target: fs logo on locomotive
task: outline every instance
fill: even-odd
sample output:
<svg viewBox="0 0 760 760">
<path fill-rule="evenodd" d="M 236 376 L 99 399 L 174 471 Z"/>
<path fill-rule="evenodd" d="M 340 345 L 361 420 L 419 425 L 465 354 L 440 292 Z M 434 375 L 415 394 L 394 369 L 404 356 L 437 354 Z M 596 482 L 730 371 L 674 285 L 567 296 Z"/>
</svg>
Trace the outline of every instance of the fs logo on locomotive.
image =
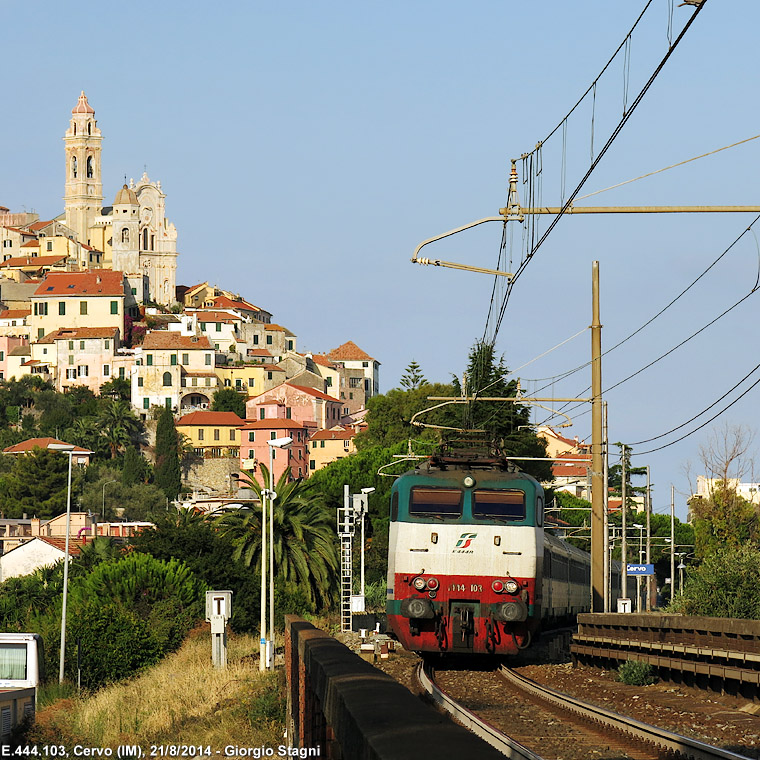
<svg viewBox="0 0 760 760">
<path fill-rule="evenodd" d="M 459 538 L 452 553 L 474 553 L 473 550 L 469 549 L 472 541 L 477 537 L 477 533 L 462 533 Z"/>
</svg>

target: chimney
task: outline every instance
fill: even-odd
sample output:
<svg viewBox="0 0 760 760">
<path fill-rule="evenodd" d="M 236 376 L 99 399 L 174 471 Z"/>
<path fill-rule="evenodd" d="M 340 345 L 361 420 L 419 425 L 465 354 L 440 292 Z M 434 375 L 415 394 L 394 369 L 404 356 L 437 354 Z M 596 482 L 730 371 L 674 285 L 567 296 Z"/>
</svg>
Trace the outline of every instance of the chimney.
<svg viewBox="0 0 760 760">
<path fill-rule="evenodd" d="M 31 536 L 39 536 L 41 535 L 40 531 L 40 527 L 41 523 L 40 519 L 34 516 L 31 520 Z"/>
</svg>

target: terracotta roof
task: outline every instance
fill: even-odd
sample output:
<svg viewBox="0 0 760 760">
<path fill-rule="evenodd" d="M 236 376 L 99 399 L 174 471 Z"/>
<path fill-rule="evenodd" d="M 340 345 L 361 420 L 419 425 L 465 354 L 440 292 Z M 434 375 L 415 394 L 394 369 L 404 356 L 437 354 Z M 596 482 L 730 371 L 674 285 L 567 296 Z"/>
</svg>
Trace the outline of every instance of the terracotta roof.
<svg viewBox="0 0 760 760">
<path fill-rule="evenodd" d="M 211 350 L 211 345 L 207 337 L 187 336 L 182 335 L 176 332 L 171 332 L 164 330 L 155 330 L 147 333 L 142 344 L 142 348 L 148 350 L 172 349 Z"/>
<path fill-rule="evenodd" d="M 16 227 L 10 226 L 3 226 L 8 230 L 27 237 L 36 237 L 36 233 Z"/>
<path fill-rule="evenodd" d="M 34 239 L 26 242 L 21 245 L 20 247 L 24 247 L 35 248 L 40 246 L 40 242 L 38 239 Z"/>
<path fill-rule="evenodd" d="M 175 422 L 176 426 L 187 425 L 209 425 L 232 426 L 239 427 L 246 422 L 233 412 L 196 411 L 185 415 Z"/>
<path fill-rule="evenodd" d="M 274 430 L 279 429 L 303 429 L 304 425 L 297 421 L 291 419 L 275 418 L 258 420 L 246 422 L 242 428 L 243 430 L 268 429 Z"/>
<path fill-rule="evenodd" d="M 33 537 L 58 549 L 65 554 L 65 537 L 61 538 L 44 536 Z M 86 543 L 83 540 L 70 536 L 69 543 L 69 554 L 73 556 L 79 556 L 81 548 Z"/>
<path fill-rule="evenodd" d="M 185 370 L 183 374 L 186 376 L 205 377 L 212 377 L 217 378 L 215 372 L 211 371 L 189 371 Z"/>
<path fill-rule="evenodd" d="M 47 221 L 39 221 L 29 225 L 29 229 L 35 232 L 42 229 L 47 226 L 54 223 L 55 220 L 49 220 Z"/>
<path fill-rule="evenodd" d="M 89 104 L 86 96 L 83 90 L 79 97 L 78 103 L 76 105 L 72 110 L 72 114 L 86 113 L 95 114 L 94 110 Z"/>
<path fill-rule="evenodd" d="M 90 339 L 101 339 L 114 338 L 118 332 L 118 328 L 114 327 L 91 327 L 87 328 L 61 328 L 53 332 L 49 333 L 35 343 L 51 344 L 57 340 Z"/>
<path fill-rule="evenodd" d="M 252 356 L 272 357 L 273 356 L 271 352 L 265 349 L 247 349 L 247 355 Z"/>
<path fill-rule="evenodd" d="M 575 477 L 586 478 L 588 469 L 591 465 L 591 455 L 575 454 L 568 454 L 559 455 L 552 466 L 552 472 L 555 477 Z M 563 461 L 564 458 L 571 459 L 583 459 L 589 463 L 587 467 L 583 462 Z"/>
<path fill-rule="evenodd" d="M 31 354 L 31 347 L 28 345 L 23 345 L 15 348 L 8 352 L 8 356 L 27 356 Z"/>
<path fill-rule="evenodd" d="M 34 257 L 27 256 L 13 257 L 6 260 L 0 263 L 0 268 L 32 266 L 39 268 L 46 266 L 51 266 L 61 261 L 65 261 L 68 256 L 64 255 L 57 255 Z M 29 241 L 34 243 L 36 241 Z"/>
<path fill-rule="evenodd" d="M 214 299 L 213 304 L 216 308 L 234 308 L 257 312 L 261 311 L 260 308 L 244 300 L 234 300 L 224 296 L 219 296 Z"/>
<path fill-rule="evenodd" d="M 351 440 L 356 436 L 356 432 L 352 430 L 319 430 L 311 436 L 311 440 Z"/>
<path fill-rule="evenodd" d="M 0 319 L 10 319 L 23 318 L 31 314 L 31 309 L 9 309 L 4 311 L 0 312 Z"/>
<path fill-rule="evenodd" d="M 276 365 L 265 363 L 253 363 L 255 364 L 249 365 L 258 369 L 265 369 L 270 371 L 274 371 L 285 372 L 286 370 Z"/>
<path fill-rule="evenodd" d="M 374 361 L 373 357 L 369 355 L 361 349 L 352 341 L 348 341 L 337 348 L 331 351 L 326 355 L 329 359 L 334 361 L 339 360 L 344 360 L 354 361 L 358 360 L 365 361 Z"/>
<path fill-rule="evenodd" d="M 336 368 L 334 364 L 330 361 L 326 355 L 313 354 L 312 358 L 315 363 L 329 368 Z"/>
<path fill-rule="evenodd" d="M 222 322 L 231 323 L 235 321 L 239 321 L 240 317 L 231 314 L 227 312 L 188 309 L 187 312 L 193 314 L 197 318 L 199 322 Z"/>
<path fill-rule="evenodd" d="M 48 274 L 34 293 L 35 296 L 48 296 L 77 295 L 124 296 L 123 272 L 119 271 L 105 270 L 65 273 L 52 272 Z"/>
<path fill-rule="evenodd" d="M 268 324 L 264 324 L 264 330 L 271 331 L 283 332 L 289 336 L 294 337 L 294 333 L 282 326 L 272 323 Z"/>
<path fill-rule="evenodd" d="M 553 429 L 547 426 L 541 429 L 538 433 L 539 436 L 544 435 L 551 437 L 558 441 L 567 445 L 571 448 L 586 448 L 590 449 L 590 444 L 587 444 L 583 441 L 577 438 L 573 439 L 566 438 L 558 433 Z"/>
<path fill-rule="evenodd" d="M 291 383 L 285 383 L 294 389 L 304 392 L 317 398 L 325 400 L 334 402 L 338 402 L 338 399 L 337 399 L 311 387 L 295 385 Z"/>
<path fill-rule="evenodd" d="M 57 439 L 48 437 L 42 438 L 33 438 L 3 449 L 3 452 L 12 454 L 29 452 L 37 448 L 44 449 L 48 449 L 50 444 L 56 444 L 71 445 Z M 76 446 L 74 446 L 73 453 L 82 454 L 92 454 L 92 451 Z"/>
</svg>

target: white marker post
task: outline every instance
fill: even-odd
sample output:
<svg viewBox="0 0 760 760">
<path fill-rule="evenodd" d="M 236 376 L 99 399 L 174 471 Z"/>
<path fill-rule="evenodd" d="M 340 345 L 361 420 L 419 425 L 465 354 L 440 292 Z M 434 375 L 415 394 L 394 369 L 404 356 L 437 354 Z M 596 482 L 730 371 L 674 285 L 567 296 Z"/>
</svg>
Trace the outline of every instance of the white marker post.
<svg viewBox="0 0 760 760">
<path fill-rule="evenodd" d="M 227 647 L 226 624 L 231 615 L 231 606 L 232 591 L 206 591 L 206 621 L 211 623 L 212 645 L 212 663 L 215 668 L 226 669 L 227 657 Z"/>
</svg>

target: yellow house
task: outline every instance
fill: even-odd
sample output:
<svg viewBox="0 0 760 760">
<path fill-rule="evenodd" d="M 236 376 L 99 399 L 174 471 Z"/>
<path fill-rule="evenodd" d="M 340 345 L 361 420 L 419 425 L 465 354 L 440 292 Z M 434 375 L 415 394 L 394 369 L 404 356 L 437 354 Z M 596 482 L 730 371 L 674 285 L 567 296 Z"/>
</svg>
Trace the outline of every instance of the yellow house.
<svg viewBox="0 0 760 760">
<path fill-rule="evenodd" d="M 245 393 L 247 397 L 255 396 L 283 383 L 286 378 L 286 371 L 272 364 L 256 363 L 249 364 L 217 366 L 216 371 L 220 387 L 231 387 L 241 393 Z"/>
<path fill-rule="evenodd" d="M 98 327 L 116 327 L 123 335 L 126 297 L 123 272 L 108 270 L 98 270 L 90 272 L 50 272 L 31 296 L 32 313 L 28 319 L 31 340 L 38 339 L 61 328 Z"/>
<path fill-rule="evenodd" d="M 67 271 L 67 254 L 55 255 L 39 255 L 26 253 L 24 255 L 7 259 L 0 264 L 0 274 L 7 278 L 19 283 L 27 281 L 28 279 L 41 277 L 52 271 Z"/>
<path fill-rule="evenodd" d="M 341 426 L 337 426 L 331 429 L 316 431 L 309 440 L 309 468 L 310 472 L 318 470 L 330 463 L 348 456 L 356 451 L 354 441 L 357 433 L 354 429 Z"/>
<path fill-rule="evenodd" d="M 205 458 L 238 457 L 240 444 L 240 428 L 245 425 L 245 421 L 232 412 L 195 411 L 185 415 L 176 422 L 177 431 L 187 437 L 191 443 L 196 454 Z"/>
</svg>

